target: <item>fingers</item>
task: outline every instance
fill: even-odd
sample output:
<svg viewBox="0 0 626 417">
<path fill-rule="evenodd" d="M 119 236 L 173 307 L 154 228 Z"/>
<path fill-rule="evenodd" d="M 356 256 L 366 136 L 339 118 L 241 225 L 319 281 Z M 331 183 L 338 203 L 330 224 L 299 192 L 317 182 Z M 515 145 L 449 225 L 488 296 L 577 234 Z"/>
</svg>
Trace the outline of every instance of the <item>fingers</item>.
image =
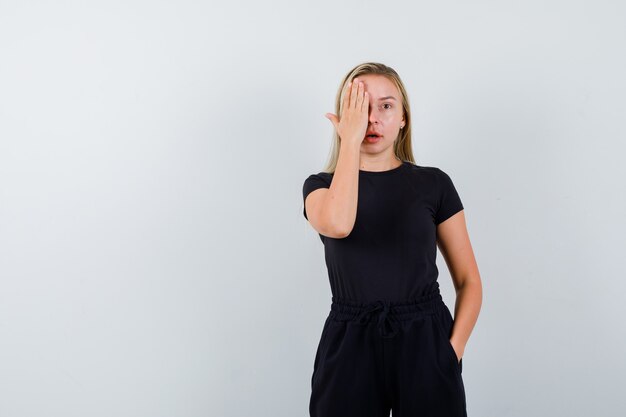
<svg viewBox="0 0 626 417">
<path fill-rule="evenodd" d="M 369 96 L 368 91 L 363 91 L 361 96 L 360 97 L 360 104 L 359 109 L 360 111 L 368 113 L 369 100 Z M 363 85 L 363 90 L 364 90 L 364 86 Z"/>
<path fill-rule="evenodd" d="M 356 110 L 358 112 L 367 111 L 369 104 L 369 96 L 367 92 L 365 92 L 365 85 L 357 78 L 355 78 L 347 84 L 344 90 L 342 105 L 341 118 L 343 118 L 345 112 L 351 112 Z"/>
<path fill-rule="evenodd" d="M 369 103 L 368 94 L 365 90 L 365 86 L 362 82 L 355 78 L 356 88 L 351 89 L 354 91 L 354 97 L 353 108 L 359 111 L 367 110 Z"/>
<path fill-rule="evenodd" d="M 357 96 L 359 92 L 359 88 L 361 83 L 355 78 L 353 81 L 351 90 L 350 101 L 350 108 L 356 108 L 357 100 Z"/>
<path fill-rule="evenodd" d="M 356 108 L 361 111 L 363 100 L 364 86 L 362 82 L 359 82 L 358 85 L 357 90 L 356 103 Z"/>
<path fill-rule="evenodd" d="M 350 93 L 352 90 L 352 81 L 350 81 L 346 87 L 346 88 L 343 93 L 343 103 L 342 108 L 347 109 L 350 105 Z"/>
</svg>

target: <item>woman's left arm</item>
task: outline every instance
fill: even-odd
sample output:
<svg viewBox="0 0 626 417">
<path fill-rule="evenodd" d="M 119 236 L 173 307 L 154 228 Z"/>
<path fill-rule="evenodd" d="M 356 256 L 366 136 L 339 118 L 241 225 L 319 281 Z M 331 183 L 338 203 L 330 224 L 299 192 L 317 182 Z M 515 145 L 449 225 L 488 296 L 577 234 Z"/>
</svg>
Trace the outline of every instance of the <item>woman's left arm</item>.
<svg viewBox="0 0 626 417">
<path fill-rule="evenodd" d="M 454 312 L 454 324 L 450 341 L 456 352 L 459 359 L 463 356 L 467 342 L 478 318 L 482 303 L 482 284 L 466 225 L 464 210 L 462 210 L 439 224 L 437 228 L 437 244 L 450 272 L 456 292 L 456 298 Z"/>
</svg>

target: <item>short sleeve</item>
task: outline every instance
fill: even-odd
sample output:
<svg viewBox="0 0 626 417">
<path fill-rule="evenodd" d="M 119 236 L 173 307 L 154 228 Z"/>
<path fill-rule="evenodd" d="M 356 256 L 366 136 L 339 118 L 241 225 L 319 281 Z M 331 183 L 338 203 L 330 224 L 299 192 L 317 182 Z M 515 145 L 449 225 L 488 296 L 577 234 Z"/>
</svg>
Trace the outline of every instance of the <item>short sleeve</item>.
<svg viewBox="0 0 626 417">
<path fill-rule="evenodd" d="M 303 194 L 303 202 L 305 201 L 307 196 L 313 191 L 320 188 L 330 188 L 331 182 L 331 176 L 327 173 L 322 172 L 318 174 L 313 174 L 308 177 L 304 182 L 302 190 Z M 303 210 L 304 217 L 308 220 L 306 212 L 306 207 Z"/>
<path fill-rule="evenodd" d="M 437 208 L 435 216 L 435 224 L 437 225 L 451 217 L 451 216 L 464 209 L 461 199 L 449 175 L 440 169 L 436 168 L 438 174 L 439 192 L 439 196 Z"/>
</svg>

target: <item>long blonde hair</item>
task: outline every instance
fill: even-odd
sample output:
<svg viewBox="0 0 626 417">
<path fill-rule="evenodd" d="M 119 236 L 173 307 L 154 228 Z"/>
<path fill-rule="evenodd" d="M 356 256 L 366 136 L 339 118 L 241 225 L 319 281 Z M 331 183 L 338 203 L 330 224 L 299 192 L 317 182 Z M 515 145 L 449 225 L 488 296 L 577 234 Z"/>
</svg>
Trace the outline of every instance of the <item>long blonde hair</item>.
<svg viewBox="0 0 626 417">
<path fill-rule="evenodd" d="M 394 144 L 394 153 L 399 160 L 415 163 L 413 156 L 411 140 L 411 119 L 409 102 L 407 93 L 405 87 L 396 71 L 392 68 L 381 63 L 371 62 L 367 62 L 358 65 L 348 72 L 342 81 L 336 96 L 335 107 L 335 113 L 340 119 L 342 110 L 343 94 L 346 85 L 358 76 L 369 74 L 375 74 L 384 76 L 394 83 L 402 97 L 402 103 L 405 125 L 400 131 L 397 139 Z M 340 139 L 335 129 L 333 136 L 331 152 L 327 163 L 323 172 L 334 173 L 337 163 L 340 147 Z"/>
</svg>

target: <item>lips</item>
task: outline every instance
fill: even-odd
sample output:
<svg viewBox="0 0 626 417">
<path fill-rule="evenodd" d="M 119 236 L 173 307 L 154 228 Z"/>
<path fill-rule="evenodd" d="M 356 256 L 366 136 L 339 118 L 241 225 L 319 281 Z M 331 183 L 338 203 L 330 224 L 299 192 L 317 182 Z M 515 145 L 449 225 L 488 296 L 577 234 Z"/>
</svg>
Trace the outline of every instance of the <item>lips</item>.
<svg viewBox="0 0 626 417">
<path fill-rule="evenodd" d="M 366 137 L 380 137 L 381 135 L 375 132 L 367 132 Z"/>
</svg>

